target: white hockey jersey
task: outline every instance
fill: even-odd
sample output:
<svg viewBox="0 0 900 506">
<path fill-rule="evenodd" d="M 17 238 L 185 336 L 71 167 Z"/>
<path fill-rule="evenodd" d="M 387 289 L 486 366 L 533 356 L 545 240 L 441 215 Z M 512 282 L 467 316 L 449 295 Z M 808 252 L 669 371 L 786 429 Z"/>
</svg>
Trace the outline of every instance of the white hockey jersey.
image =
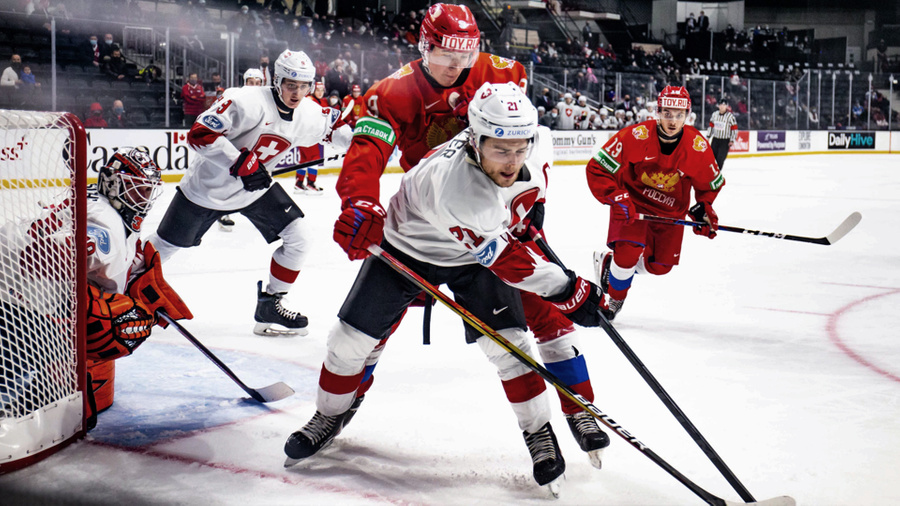
<svg viewBox="0 0 900 506">
<path fill-rule="evenodd" d="M 330 135 L 330 142 L 339 150 L 345 150 L 349 145 L 353 131 L 346 125 L 332 133 L 331 129 L 335 118 L 331 113 L 331 109 L 322 107 L 310 100 L 302 100 L 293 112 L 290 120 L 283 119 L 276 106 L 271 87 L 245 87 L 226 89 L 221 99 L 198 117 L 188 136 L 188 141 L 198 153 L 178 187 L 190 201 L 207 209 L 234 210 L 244 208 L 262 196 L 264 191 L 249 192 L 244 189 L 241 179 L 230 175 L 229 170 L 243 148 L 254 151 L 261 162 L 270 171 L 293 146 L 309 147 L 326 142 Z"/>
<path fill-rule="evenodd" d="M 561 100 L 556 106 L 559 112 L 559 121 L 558 130 L 571 130 L 575 129 L 575 124 L 581 109 L 573 99 L 572 104 L 566 104 L 565 100 Z"/>
<path fill-rule="evenodd" d="M 131 232 L 126 228 L 120 215 L 103 195 L 89 200 L 87 208 L 87 277 L 89 282 L 108 293 L 125 293 L 131 269 L 139 270 L 143 263 L 142 259 L 137 261 L 140 265 L 135 265 L 136 253 L 140 241 L 138 233 Z"/>
<path fill-rule="evenodd" d="M 539 127 L 535 146 L 525 163 L 520 180 L 507 188 L 498 187 L 466 154 L 467 131 L 462 132 L 404 175 L 400 189 L 391 200 L 384 229 L 385 239 L 402 252 L 418 260 L 440 266 L 458 266 L 479 263 L 490 269 L 505 282 L 517 288 L 544 296 L 558 294 L 567 286 L 568 278 L 560 267 L 547 261 L 539 252 L 519 242 L 510 234 L 538 201 L 544 199 L 546 188 L 546 171 L 551 167 L 553 152 L 551 132 L 545 127 Z"/>
</svg>

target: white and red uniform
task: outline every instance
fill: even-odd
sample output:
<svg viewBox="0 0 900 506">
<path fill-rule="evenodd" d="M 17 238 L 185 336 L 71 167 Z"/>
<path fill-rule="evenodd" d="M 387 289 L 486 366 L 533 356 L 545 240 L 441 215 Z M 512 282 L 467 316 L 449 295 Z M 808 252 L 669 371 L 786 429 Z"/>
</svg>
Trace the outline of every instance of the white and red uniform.
<svg viewBox="0 0 900 506">
<path fill-rule="evenodd" d="M 234 210 L 244 208 L 266 193 L 245 191 L 241 180 L 230 175 L 229 169 L 239 155 L 242 148 L 254 151 L 266 167 L 273 167 L 292 146 L 312 147 L 322 142 L 331 142 L 339 149 L 345 149 L 349 141 L 349 129 L 331 131 L 330 111 L 309 100 L 301 100 L 290 120 L 284 119 L 278 110 L 272 96 L 272 88 L 262 87 L 228 88 L 219 102 L 199 116 L 188 135 L 188 142 L 198 153 L 178 187 L 190 201 L 207 209 Z"/>
<path fill-rule="evenodd" d="M 125 227 L 122 218 L 105 197 L 101 196 L 89 200 L 87 208 L 87 273 L 88 281 L 108 293 L 125 294 L 131 270 L 138 271 L 142 269 L 143 263 L 142 259 L 136 261 L 136 254 L 141 242 L 138 233 L 132 232 Z"/>
<path fill-rule="evenodd" d="M 562 99 L 556 106 L 559 112 L 558 120 L 559 118 L 558 129 L 561 130 L 575 130 L 576 121 L 578 120 L 581 109 L 573 99 L 571 103 L 566 103 L 566 101 Z"/>
<path fill-rule="evenodd" d="M 368 116 L 359 119 L 339 177 L 336 188 L 343 201 L 355 197 L 366 197 L 376 203 L 379 199 L 379 180 L 396 145 L 402 152 L 400 164 L 404 171 L 410 170 L 433 148 L 451 139 L 468 125 L 456 116 L 450 103 L 451 95 L 467 101 L 484 82 L 498 83 L 513 82 L 525 88 L 528 82 L 525 68 L 518 62 L 481 52 L 472 67 L 464 72 L 464 81 L 457 86 L 443 89 L 426 76 L 421 59 L 411 62 L 371 87 L 365 95 Z"/>
</svg>

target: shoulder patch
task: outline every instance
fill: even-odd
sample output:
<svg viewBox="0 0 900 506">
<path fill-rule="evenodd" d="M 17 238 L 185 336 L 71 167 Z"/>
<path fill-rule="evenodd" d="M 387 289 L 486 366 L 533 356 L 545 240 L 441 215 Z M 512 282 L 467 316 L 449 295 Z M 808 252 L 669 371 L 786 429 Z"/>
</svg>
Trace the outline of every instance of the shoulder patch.
<svg viewBox="0 0 900 506">
<path fill-rule="evenodd" d="M 481 251 L 474 253 L 476 260 L 481 264 L 485 266 L 491 265 L 494 261 L 497 248 L 497 239 L 495 238 L 488 243 Z"/>
<path fill-rule="evenodd" d="M 632 134 L 635 138 L 639 140 L 643 140 L 649 138 L 649 132 L 645 125 L 639 125 L 632 129 Z"/>
<path fill-rule="evenodd" d="M 390 78 L 395 79 L 399 79 L 405 76 L 413 74 L 414 70 L 411 64 L 407 64 L 402 67 L 389 76 Z"/>
<path fill-rule="evenodd" d="M 203 116 L 202 123 L 214 130 L 218 130 L 223 128 L 223 123 L 216 117 L 212 115 Z"/>
<path fill-rule="evenodd" d="M 491 54 L 490 57 L 493 67 L 499 69 L 503 69 L 512 68 L 517 61 L 495 55 Z"/>
<path fill-rule="evenodd" d="M 693 144 L 693 149 L 699 152 L 703 152 L 707 150 L 708 146 L 707 142 L 701 135 L 697 135 L 694 139 Z"/>
<path fill-rule="evenodd" d="M 352 136 L 368 136 L 379 140 L 393 146 L 396 141 L 396 135 L 390 124 L 386 121 L 369 116 L 358 119 Z"/>
<path fill-rule="evenodd" d="M 92 238 L 98 250 L 104 254 L 109 254 L 111 247 L 111 243 L 108 231 L 106 229 L 90 225 L 87 225 L 86 234 L 91 238 Z"/>
</svg>

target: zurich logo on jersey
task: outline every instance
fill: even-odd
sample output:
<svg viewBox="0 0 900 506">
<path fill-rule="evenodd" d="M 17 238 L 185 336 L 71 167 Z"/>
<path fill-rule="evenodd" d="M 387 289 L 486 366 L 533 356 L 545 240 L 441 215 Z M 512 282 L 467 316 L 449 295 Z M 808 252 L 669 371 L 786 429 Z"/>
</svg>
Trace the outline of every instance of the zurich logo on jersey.
<svg viewBox="0 0 900 506">
<path fill-rule="evenodd" d="M 505 132 L 504 131 L 503 129 L 498 127 L 499 128 L 495 128 L 494 133 L 498 138 L 501 137 L 503 137 Z"/>
<path fill-rule="evenodd" d="M 210 115 L 203 117 L 202 123 L 213 129 L 217 130 L 223 128 L 223 123 L 217 117 Z"/>
<path fill-rule="evenodd" d="M 92 239 L 98 249 L 104 254 L 108 254 L 110 251 L 110 239 L 107 230 L 93 226 L 88 225 L 86 233 Z"/>
<path fill-rule="evenodd" d="M 492 264 L 495 258 L 495 254 L 497 249 L 497 239 L 494 239 L 484 248 L 479 252 L 475 253 L 476 260 L 481 264 L 485 266 Z"/>
</svg>

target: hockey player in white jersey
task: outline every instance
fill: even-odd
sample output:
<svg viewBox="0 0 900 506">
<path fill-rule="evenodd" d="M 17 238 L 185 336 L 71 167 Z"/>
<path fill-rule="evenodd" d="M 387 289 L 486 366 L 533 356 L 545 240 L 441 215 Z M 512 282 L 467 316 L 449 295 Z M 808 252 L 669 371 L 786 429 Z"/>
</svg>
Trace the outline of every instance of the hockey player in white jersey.
<svg viewBox="0 0 900 506">
<path fill-rule="evenodd" d="M 328 110 L 304 98 L 310 90 L 316 74 L 313 64 L 304 52 L 285 50 L 274 63 L 274 87 L 249 87 L 227 89 L 220 100 L 197 118 L 188 135 L 188 141 L 198 154 L 188 170 L 156 233 L 149 239 L 157 248 L 165 261 L 180 248 L 197 246 L 211 225 L 222 215 L 240 213 L 249 219 L 269 243 L 282 239 L 272 256 L 268 281 L 264 291 L 262 280 L 258 283 L 254 333 L 261 335 L 306 335 L 307 317 L 282 305 L 282 299 L 296 280 L 309 249 L 309 234 L 303 212 L 278 184 L 273 185 L 269 171 L 292 146 L 310 146 L 329 141 L 339 150 L 347 149 L 352 133 L 348 125 L 333 131 Z"/>
<path fill-rule="evenodd" d="M 582 326 L 597 326 L 602 295 L 596 285 L 548 261 L 531 241 L 521 243 L 516 236 L 537 201 L 543 199 L 553 152 L 551 133 L 546 127 L 538 127 L 536 110 L 516 84 L 486 84 L 477 91 L 467 110 L 470 127 L 442 146 L 404 176 L 399 192 L 391 200 L 386 219 L 382 247 L 434 285 L 447 284 L 461 305 L 524 351 L 531 350 L 519 289 L 533 292 L 551 302 L 572 321 Z M 293 433 L 285 444 L 286 466 L 311 456 L 332 442 L 360 406 L 354 392 L 366 370 L 369 354 L 389 336 L 391 328 L 422 290 L 375 257 L 369 257 L 364 263 L 329 336 L 327 353 L 320 375 L 315 415 L 303 428 Z M 511 403 L 533 461 L 535 481 L 554 490 L 566 467 L 551 426 L 544 381 L 494 342 L 466 326 L 466 340 L 477 342 L 505 383 L 519 394 Z"/>
<path fill-rule="evenodd" d="M 558 130 L 571 130 L 575 129 L 575 125 L 580 108 L 578 106 L 575 102 L 572 93 L 565 93 L 562 101 L 558 102 L 556 106 L 559 112 L 559 117 Z"/>
</svg>

